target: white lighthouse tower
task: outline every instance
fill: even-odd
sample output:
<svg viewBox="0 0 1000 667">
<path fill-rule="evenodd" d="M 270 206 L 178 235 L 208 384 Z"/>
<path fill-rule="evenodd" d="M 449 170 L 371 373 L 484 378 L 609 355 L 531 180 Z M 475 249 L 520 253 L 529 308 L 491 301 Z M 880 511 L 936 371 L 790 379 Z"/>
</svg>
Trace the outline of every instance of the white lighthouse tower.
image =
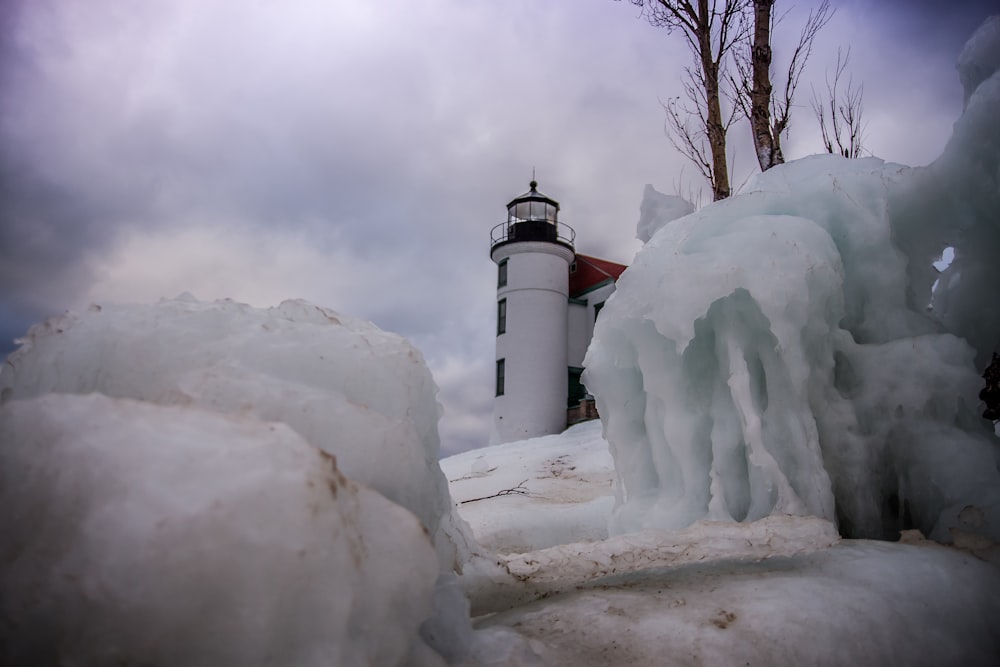
<svg viewBox="0 0 1000 667">
<path fill-rule="evenodd" d="M 497 297 L 496 380 L 492 442 L 504 442 L 563 432 L 567 422 L 568 353 L 567 348 L 567 305 L 569 293 L 569 267 L 575 258 L 573 229 L 558 221 L 559 203 L 537 191 L 537 182 L 532 180 L 528 192 L 509 201 L 507 220 L 493 228 L 491 235 L 491 257 L 498 267 Z"/>
</svg>

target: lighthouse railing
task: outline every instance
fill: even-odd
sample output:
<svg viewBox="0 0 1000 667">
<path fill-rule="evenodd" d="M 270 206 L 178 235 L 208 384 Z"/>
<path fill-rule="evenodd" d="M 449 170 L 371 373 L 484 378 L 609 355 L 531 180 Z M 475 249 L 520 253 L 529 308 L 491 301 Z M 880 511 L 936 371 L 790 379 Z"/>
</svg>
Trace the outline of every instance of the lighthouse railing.
<svg viewBox="0 0 1000 667">
<path fill-rule="evenodd" d="M 573 249 L 575 241 L 575 229 L 561 222 L 554 222 L 539 220 L 525 220 L 523 221 L 505 221 L 493 227 L 491 231 L 491 249 L 503 243 L 522 241 L 544 241 L 560 243 Z"/>
</svg>

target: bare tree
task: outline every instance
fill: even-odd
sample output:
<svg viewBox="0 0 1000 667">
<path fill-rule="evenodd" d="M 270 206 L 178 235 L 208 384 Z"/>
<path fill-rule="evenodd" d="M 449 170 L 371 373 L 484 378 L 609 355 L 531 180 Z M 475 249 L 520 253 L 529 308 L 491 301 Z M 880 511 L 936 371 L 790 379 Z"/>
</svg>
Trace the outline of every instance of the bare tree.
<svg viewBox="0 0 1000 667">
<path fill-rule="evenodd" d="M 680 29 L 694 57 L 694 65 L 685 69 L 684 96 L 667 101 L 664 105 L 667 115 L 667 125 L 673 145 L 693 162 L 712 187 L 714 201 L 731 195 L 726 146 L 727 132 L 734 118 L 732 112 L 725 118 L 722 111 L 720 83 L 724 82 L 725 62 L 736 44 L 745 38 L 748 29 L 745 14 L 751 0 L 630 0 L 632 4 L 641 8 L 643 15 L 651 25 L 666 28 L 669 32 Z"/>
<path fill-rule="evenodd" d="M 864 150 L 864 134 L 866 125 L 863 120 L 863 85 L 855 85 L 852 77 L 848 77 L 846 87 L 842 88 L 841 84 L 849 61 L 850 49 L 844 55 L 839 49 L 832 82 L 828 71 L 826 76 L 827 100 L 823 102 L 813 87 L 811 105 L 820 126 L 824 146 L 828 153 L 837 153 L 848 158 L 859 158 Z"/>
<path fill-rule="evenodd" d="M 736 75 L 732 80 L 733 89 L 736 93 L 734 102 L 749 120 L 757 159 L 762 172 L 784 162 L 780 137 L 788 131 L 791 118 L 792 102 L 801 76 L 810 55 L 815 37 L 833 16 L 828 0 L 823 0 L 817 8 L 809 13 L 791 57 L 780 89 L 775 92 L 771 80 L 772 52 L 771 41 L 776 21 L 773 10 L 776 0 L 752 0 L 753 14 L 752 40 L 742 41 L 734 51 Z"/>
</svg>

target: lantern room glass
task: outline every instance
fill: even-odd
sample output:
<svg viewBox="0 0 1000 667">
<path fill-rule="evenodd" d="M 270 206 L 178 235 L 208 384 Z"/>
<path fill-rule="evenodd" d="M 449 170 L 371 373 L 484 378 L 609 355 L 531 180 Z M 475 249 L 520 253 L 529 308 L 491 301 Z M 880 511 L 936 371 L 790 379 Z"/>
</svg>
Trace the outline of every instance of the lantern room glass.
<svg viewBox="0 0 1000 667">
<path fill-rule="evenodd" d="M 531 221 L 547 222 L 554 225 L 558 223 L 558 214 L 559 206 L 557 202 L 537 191 L 537 183 L 533 180 L 530 185 L 530 191 L 512 200 L 508 205 L 508 222 L 512 224 Z"/>
</svg>

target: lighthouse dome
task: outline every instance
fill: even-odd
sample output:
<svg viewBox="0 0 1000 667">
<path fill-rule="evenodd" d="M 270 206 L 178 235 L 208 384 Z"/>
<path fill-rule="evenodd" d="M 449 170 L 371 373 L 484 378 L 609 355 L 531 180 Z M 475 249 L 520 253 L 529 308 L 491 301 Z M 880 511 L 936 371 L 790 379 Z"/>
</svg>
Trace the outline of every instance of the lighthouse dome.
<svg viewBox="0 0 1000 667">
<path fill-rule="evenodd" d="M 555 225 L 558 221 L 559 204 L 553 199 L 545 195 L 537 190 L 537 181 L 531 180 L 529 191 L 511 200 L 507 206 L 509 223 L 514 223 L 526 221 L 545 221 Z"/>
</svg>

